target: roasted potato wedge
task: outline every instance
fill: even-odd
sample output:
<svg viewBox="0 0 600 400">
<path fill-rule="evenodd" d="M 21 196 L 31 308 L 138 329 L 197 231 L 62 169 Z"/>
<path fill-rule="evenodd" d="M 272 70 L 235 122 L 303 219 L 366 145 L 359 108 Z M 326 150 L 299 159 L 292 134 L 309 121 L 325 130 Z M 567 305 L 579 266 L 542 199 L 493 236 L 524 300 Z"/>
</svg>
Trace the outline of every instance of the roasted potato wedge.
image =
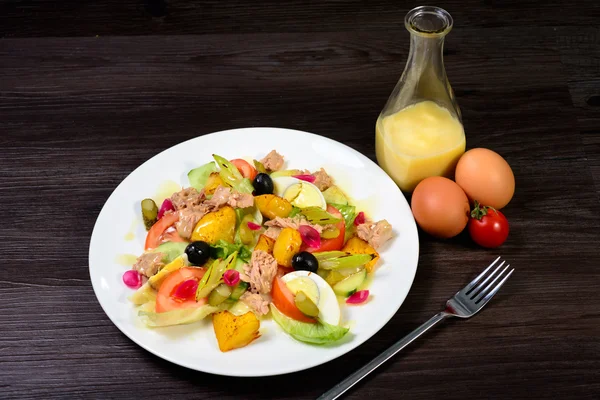
<svg viewBox="0 0 600 400">
<path fill-rule="evenodd" d="M 260 336 L 259 330 L 260 326 L 260 321 L 253 312 L 248 312 L 242 315 L 237 316 L 227 311 L 223 311 L 213 315 L 213 326 L 220 350 L 226 352 L 238 348 L 244 347 Z"/>
<path fill-rule="evenodd" d="M 273 249 L 273 255 L 279 265 L 290 268 L 293 255 L 299 252 L 302 244 L 302 239 L 300 234 L 297 230 L 288 227 L 283 229 L 276 240 Z"/>
<path fill-rule="evenodd" d="M 263 195 L 257 196 L 254 199 L 256 205 L 263 216 L 269 219 L 277 217 L 286 218 L 291 212 L 293 207 L 291 203 L 285 199 L 275 195 L 271 194 L 267 194 Z"/>
<path fill-rule="evenodd" d="M 261 234 L 258 239 L 258 241 L 254 249 L 255 250 L 262 250 L 272 255 L 273 254 L 273 250 L 275 243 L 275 239 L 273 239 L 263 234 Z"/>
<path fill-rule="evenodd" d="M 195 227 L 191 237 L 191 241 L 204 241 L 210 244 L 215 244 L 220 240 L 224 240 L 233 244 L 235 234 L 236 222 L 236 214 L 233 208 L 229 206 L 225 206 L 213 212 L 211 212 L 202 217 Z"/>
<path fill-rule="evenodd" d="M 212 172 L 214 173 L 211 173 L 208 179 L 204 188 L 206 194 L 208 195 L 212 195 L 219 186 L 225 186 L 225 184 L 220 176 L 221 175 L 217 172 Z"/>
</svg>

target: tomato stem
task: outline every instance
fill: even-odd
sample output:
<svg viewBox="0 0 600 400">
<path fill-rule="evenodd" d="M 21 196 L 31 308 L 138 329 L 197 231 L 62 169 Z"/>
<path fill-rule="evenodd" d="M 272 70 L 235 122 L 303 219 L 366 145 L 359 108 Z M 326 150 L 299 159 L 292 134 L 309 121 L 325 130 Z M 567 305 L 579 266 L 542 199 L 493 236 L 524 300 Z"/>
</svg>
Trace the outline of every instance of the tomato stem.
<svg viewBox="0 0 600 400">
<path fill-rule="evenodd" d="M 474 202 L 474 207 L 470 214 L 472 219 L 480 220 L 486 215 L 488 214 L 488 210 L 492 210 L 497 213 L 497 211 L 495 208 L 488 206 L 484 206 L 480 204 L 476 199 Z"/>
</svg>

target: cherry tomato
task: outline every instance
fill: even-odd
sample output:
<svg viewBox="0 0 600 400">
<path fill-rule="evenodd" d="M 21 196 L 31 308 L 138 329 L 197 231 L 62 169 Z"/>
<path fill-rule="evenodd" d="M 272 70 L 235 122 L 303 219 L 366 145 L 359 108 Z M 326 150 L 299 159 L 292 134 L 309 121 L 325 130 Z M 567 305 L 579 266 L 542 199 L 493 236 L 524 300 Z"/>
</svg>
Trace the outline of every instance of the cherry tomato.
<svg viewBox="0 0 600 400">
<path fill-rule="evenodd" d="M 237 168 L 244 178 L 249 178 L 252 182 L 258 173 L 256 169 L 246 161 L 242 159 L 234 159 L 230 161 L 236 168 Z"/>
<path fill-rule="evenodd" d="M 472 212 L 468 224 L 468 230 L 470 235 L 474 242 L 483 247 L 490 248 L 496 248 L 503 244 L 507 239 L 509 232 L 509 223 L 505 216 L 499 211 L 490 207 L 481 206 L 475 201 L 475 207 Z"/>
</svg>

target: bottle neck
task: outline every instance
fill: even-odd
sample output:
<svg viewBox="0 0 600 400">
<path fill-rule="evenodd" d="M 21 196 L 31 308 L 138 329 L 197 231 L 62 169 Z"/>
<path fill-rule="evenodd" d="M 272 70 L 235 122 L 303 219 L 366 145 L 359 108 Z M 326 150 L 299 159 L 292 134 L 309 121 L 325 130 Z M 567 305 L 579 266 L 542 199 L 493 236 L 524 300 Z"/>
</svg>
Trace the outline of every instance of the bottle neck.
<svg viewBox="0 0 600 400">
<path fill-rule="evenodd" d="M 425 37 L 411 33 L 410 49 L 405 71 L 409 73 L 411 78 L 418 80 L 425 78 L 429 79 L 434 78 L 445 81 L 446 76 L 443 59 L 443 55 L 444 37 Z"/>
</svg>

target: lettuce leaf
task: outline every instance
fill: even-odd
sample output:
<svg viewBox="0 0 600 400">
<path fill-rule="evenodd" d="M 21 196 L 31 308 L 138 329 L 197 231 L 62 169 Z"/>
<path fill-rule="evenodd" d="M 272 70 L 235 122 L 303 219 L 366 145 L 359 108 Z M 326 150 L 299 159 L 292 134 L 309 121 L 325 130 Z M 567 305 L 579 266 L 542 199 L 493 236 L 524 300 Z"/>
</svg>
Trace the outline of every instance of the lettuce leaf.
<svg viewBox="0 0 600 400">
<path fill-rule="evenodd" d="M 148 282 L 147 282 L 134 292 L 128 299 L 135 305 L 141 305 L 151 301 L 156 301 L 157 292 L 152 288 Z"/>
<path fill-rule="evenodd" d="M 190 185 L 199 191 L 205 186 L 209 177 L 211 173 L 218 171 L 216 163 L 213 161 L 192 170 L 188 172 L 188 178 Z"/>
<path fill-rule="evenodd" d="M 356 217 L 356 210 L 355 206 L 350 205 L 336 204 L 329 204 L 339 210 L 343 217 L 345 221 L 346 230 L 351 230 L 354 226 L 354 221 Z"/>
<path fill-rule="evenodd" d="M 271 310 L 273 318 L 282 329 L 298 341 L 314 344 L 326 344 L 334 342 L 345 336 L 348 332 L 350 328 L 328 324 L 322 321 L 313 324 L 297 321 L 288 317 L 283 314 L 271 303 Z"/>
<path fill-rule="evenodd" d="M 189 243 L 185 242 L 166 242 L 161 244 L 149 252 L 155 253 L 159 252 L 164 254 L 162 261 L 165 265 L 170 263 L 178 257 L 185 253 L 185 250 Z"/>
<path fill-rule="evenodd" d="M 194 323 L 203 319 L 209 315 L 220 310 L 219 308 L 208 305 L 204 305 L 197 308 L 187 308 L 174 310 L 160 313 L 145 311 L 139 311 L 138 315 L 141 319 L 143 323 L 150 327 L 161 327 Z"/>
<path fill-rule="evenodd" d="M 224 240 L 220 240 L 215 244 L 211 245 L 211 257 L 215 259 L 225 259 L 231 255 L 232 253 L 237 252 L 237 257 L 245 262 L 249 262 L 252 255 L 252 253 L 247 247 L 240 243 L 230 243 Z"/>
</svg>

